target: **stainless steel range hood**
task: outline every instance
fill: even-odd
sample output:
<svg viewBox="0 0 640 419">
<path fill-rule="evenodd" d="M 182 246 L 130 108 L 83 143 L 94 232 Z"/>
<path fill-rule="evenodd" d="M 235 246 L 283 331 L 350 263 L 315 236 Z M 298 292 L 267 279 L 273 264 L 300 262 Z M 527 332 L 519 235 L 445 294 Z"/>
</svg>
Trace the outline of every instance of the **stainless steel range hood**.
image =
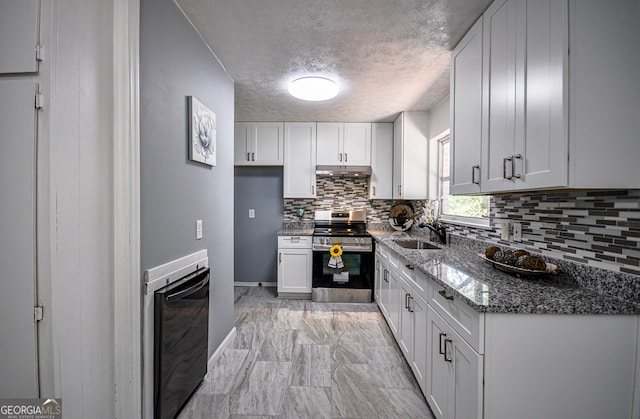
<svg viewBox="0 0 640 419">
<path fill-rule="evenodd" d="M 328 165 L 316 165 L 316 175 L 328 175 L 332 176 L 353 177 L 363 177 L 370 176 L 372 172 L 371 166 L 350 166 Z"/>
</svg>

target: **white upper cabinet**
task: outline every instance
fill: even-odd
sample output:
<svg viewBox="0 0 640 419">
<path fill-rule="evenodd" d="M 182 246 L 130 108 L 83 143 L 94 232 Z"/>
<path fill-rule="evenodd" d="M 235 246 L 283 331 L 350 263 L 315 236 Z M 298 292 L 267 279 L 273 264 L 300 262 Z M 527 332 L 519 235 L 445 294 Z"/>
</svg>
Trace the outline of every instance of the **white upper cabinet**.
<svg viewBox="0 0 640 419">
<path fill-rule="evenodd" d="M 568 57 L 567 33 L 568 29 L 568 11 L 566 2 L 554 0 L 504 0 L 494 2 L 484 14 L 483 70 L 484 88 L 484 118 L 482 138 L 482 192 L 495 192 L 567 186 L 567 162 L 568 138 L 566 134 L 564 113 L 566 96 L 565 70 Z"/>
<path fill-rule="evenodd" d="M 235 166 L 282 166 L 284 163 L 284 123 L 277 123 L 263 122 L 261 123 L 236 123 L 234 136 Z"/>
<path fill-rule="evenodd" d="M 344 165 L 367 166 L 371 164 L 371 123 L 317 123 L 317 165 Z"/>
<path fill-rule="evenodd" d="M 6 0 L 0 2 L 0 58 L 0 74 L 15 73 L 33 73 L 38 72 L 38 56 L 40 52 L 38 48 L 39 16 L 40 0 L 28 0 L 12 1 Z"/>
<path fill-rule="evenodd" d="M 452 53 L 452 141 L 453 193 L 485 193 L 564 188 L 638 188 L 640 144 L 637 140 L 640 129 L 640 91 L 637 87 L 640 70 L 640 22 L 636 0 L 617 0 L 606 2 L 591 0 L 495 0 L 482 17 L 482 44 L 477 41 L 478 24 L 471 29 Z M 473 94 L 478 76 L 483 79 L 481 117 L 480 165 L 472 161 L 477 152 L 477 93 Z M 478 64 L 469 57 L 477 57 L 478 50 L 482 50 L 482 68 L 473 72 L 472 67 Z"/>
<path fill-rule="evenodd" d="M 308 123 L 284 123 L 284 139 L 285 157 L 283 175 L 283 192 L 284 198 L 316 198 L 316 123 L 310 122 Z"/>
<path fill-rule="evenodd" d="M 394 123 L 393 171 L 393 199 L 428 199 L 428 150 L 427 127 L 427 115 L 423 112 L 402 112 Z"/>
<path fill-rule="evenodd" d="M 393 199 L 393 193 L 393 123 L 372 123 L 371 150 L 371 165 L 372 173 L 370 179 L 369 199 Z"/>
<path fill-rule="evenodd" d="M 482 120 L 482 89 L 483 85 L 482 74 L 482 29 L 483 21 L 482 16 L 474 25 L 452 52 L 451 67 L 451 168 L 451 192 L 455 194 L 476 193 L 480 192 L 481 146 Z"/>
</svg>

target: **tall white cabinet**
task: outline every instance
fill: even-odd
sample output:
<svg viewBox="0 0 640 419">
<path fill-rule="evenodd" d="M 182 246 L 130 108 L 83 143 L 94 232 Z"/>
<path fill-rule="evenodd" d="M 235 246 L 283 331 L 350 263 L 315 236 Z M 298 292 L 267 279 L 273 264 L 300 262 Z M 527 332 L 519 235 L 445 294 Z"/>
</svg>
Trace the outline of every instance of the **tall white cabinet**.
<svg viewBox="0 0 640 419">
<path fill-rule="evenodd" d="M 482 191 L 487 192 L 554 187 L 563 187 L 567 185 L 567 169 L 568 139 L 564 112 L 568 85 L 566 81 L 568 57 L 568 9 L 566 1 L 550 0 L 496 0 L 484 14 L 483 45 L 484 118 L 482 141 Z"/>
<path fill-rule="evenodd" d="M 312 290 L 312 236 L 279 236 L 278 241 L 277 282 L 278 297 L 291 297 L 310 298 Z"/>
<path fill-rule="evenodd" d="M 316 123 L 308 122 L 284 123 L 284 149 L 283 192 L 284 198 L 316 198 Z"/>
<path fill-rule="evenodd" d="M 393 123 L 373 123 L 371 131 L 371 166 L 372 172 L 369 184 L 369 199 L 386 199 L 388 200 L 393 198 L 393 139 L 394 130 Z"/>
<path fill-rule="evenodd" d="M 482 100 L 483 78 L 482 66 L 483 48 L 483 18 L 481 17 L 453 50 L 451 60 L 451 90 L 450 95 L 451 117 L 451 180 L 450 189 L 452 194 L 469 194 L 481 192 L 480 184 L 481 168 Z"/>
<path fill-rule="evenodd" d="M 425 112 L 402 112 L 397 118 L 394 123 L 393 171 L 393 199 L 428 199 L 428 171 L 427 167 L 428 157 L 427 116 Z"/>
</svg>

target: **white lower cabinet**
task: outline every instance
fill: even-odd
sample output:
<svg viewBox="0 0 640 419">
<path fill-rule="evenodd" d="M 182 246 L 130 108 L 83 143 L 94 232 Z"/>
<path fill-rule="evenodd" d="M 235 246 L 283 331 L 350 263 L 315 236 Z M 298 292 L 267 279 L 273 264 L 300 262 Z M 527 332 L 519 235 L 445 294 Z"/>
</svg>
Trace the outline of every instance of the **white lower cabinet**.
<svg viewBox="0 0 640 419">
<path fill-rule="evenodd" d="M 278 238 L 277 289 L 279 297 L 302 297 L 307 298 L 311 296 L 312 260 L 311 236 L 284 236 Z"/>
<path fill-rule="evenodd" d="M 403 278 L 400 284 L 400 289 L 399 296 L 401 300 L 399 326 L 398 343 L 418 382 L 423 392 L 426 392 L 427 346 L 427 304 Z"/>
<path fill-rule="evenodd" d="M 429 356 L 427 367 L 429 373 L 427 377 L 426 394 L 427 400 L 433 412 L 437 418 L 482 418 L 483 388 L 483 356 L 479 354 L 464 341 L 447 322 L 428 305 L 428 317 L 427 344 Z"/>
<path fill-rule="evenodd" d="M 464 301 L 461 296 L 428 277 L 382 243 L 376 242 L 376 300 L 432 411 L 437 418 L 461 419 L 566 418 L 597 419 L 605 417 L 638 418 L 640 410 L 633 402 L 640 399 L 640 388 L 637 384 L 637 364 L 640 317 L 636 315 L 601 315 L 482 313 L 475 310 Z"/>
</svg>

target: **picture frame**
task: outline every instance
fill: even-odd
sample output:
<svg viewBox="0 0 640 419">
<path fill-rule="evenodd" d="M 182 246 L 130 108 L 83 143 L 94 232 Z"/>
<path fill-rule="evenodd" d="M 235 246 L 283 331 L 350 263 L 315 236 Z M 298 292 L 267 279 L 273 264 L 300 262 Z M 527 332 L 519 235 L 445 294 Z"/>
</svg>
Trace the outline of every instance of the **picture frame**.
<svg viewBox="0 0 640 419">
<path fill-rule="evenodd" d="M 193 161 L 205 164 L 212 167 L 216 166 L 217 143 L 216 142 L 216 114 L 212 111 L 194 96 L 189 96 L 189 113 L 190 117 L 189 134 L 189 159 Z"/>
</svg>

